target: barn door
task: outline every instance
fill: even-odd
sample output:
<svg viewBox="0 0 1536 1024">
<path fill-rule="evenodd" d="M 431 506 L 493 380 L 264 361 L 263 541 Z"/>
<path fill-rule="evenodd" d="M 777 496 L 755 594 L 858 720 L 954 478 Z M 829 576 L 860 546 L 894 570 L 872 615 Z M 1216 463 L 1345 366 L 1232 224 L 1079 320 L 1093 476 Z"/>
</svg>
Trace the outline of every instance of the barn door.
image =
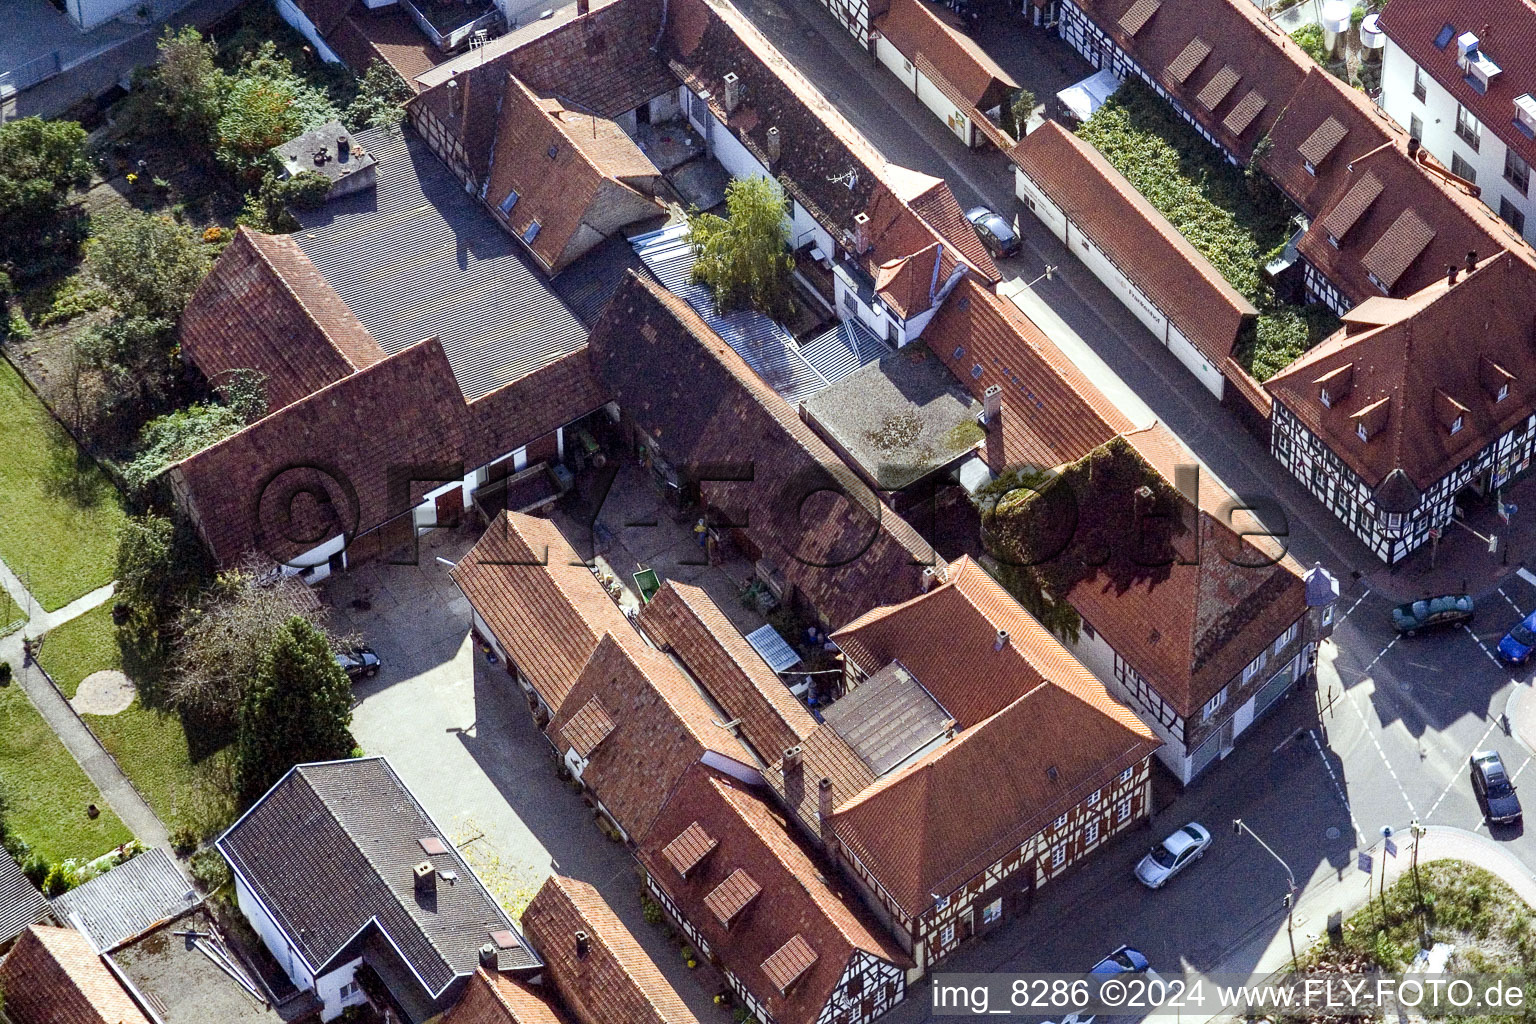
<svg viewBox="0 0 1536 1024">
<path fill-rule="evenodd" d="M 436 524 L 440 527 L 455 527 L 460 524 L 464 508 L 463 499 L 463 489 L 456 486 L 437 496 L 435 502 Z"/>
</svg>

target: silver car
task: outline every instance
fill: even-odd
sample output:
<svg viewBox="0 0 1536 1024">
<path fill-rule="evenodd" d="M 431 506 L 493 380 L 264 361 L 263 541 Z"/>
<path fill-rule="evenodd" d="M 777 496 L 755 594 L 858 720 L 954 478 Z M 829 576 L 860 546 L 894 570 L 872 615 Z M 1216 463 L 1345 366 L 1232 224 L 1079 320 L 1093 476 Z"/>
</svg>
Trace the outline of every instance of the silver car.
<svg viewBox="0 0 1536 1024">
<path fill-rule="evenodd" d="M 1201 857 L 1211 842 L 1211 834 L 1200 824 L 1192 822 L 1177 830 L 1156 846 L 1139 862 L 1135 870 L 1136 878 L 1151 889 L 1160 888 L 1191 863 Z"/>
</svg>

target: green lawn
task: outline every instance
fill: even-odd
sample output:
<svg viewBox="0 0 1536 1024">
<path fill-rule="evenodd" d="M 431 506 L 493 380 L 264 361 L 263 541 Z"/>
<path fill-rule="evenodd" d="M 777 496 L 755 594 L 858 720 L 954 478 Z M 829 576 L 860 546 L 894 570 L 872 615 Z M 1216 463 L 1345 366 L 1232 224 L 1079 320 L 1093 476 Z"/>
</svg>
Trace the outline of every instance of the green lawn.
<svg viewBox="0 0 1536 1024">
<path fill-rule="evenodd" d="M 82 459 L 74 443 L 8 362 L 0 358 L 0 458 L 0 556 L 49 611 L 111 581 L 115 570 L 117 534 L 125 515 L 118 492 L 98 466 Z"/>
<path fill-rule="evenodd" d="M 57 683 L 67 697 L 73 698 L 80 682 L 93 672 L 104 669 L 121 669 L 122 662 L 111 617 L 111 607 L 109 602 L 50 631 L 45 638 L 39 663 Z"/>
<path fill-rule="evenodd" d="M 133 838 L 130 832 L 107 806 L 97 789 L 32 705 L 18 683 L 0 689 L 0 790 L 5 802 L 5 816 L 8 828 L 51 862 L 71 857 L 91 859 Z M 94 821 L 87 816 L 86 807 L 94 802 L 102 811 Z"/>
<path fill-rule="evenodd" d="M 229 761 L 229 747 L 203 755 L 194 761 L 184 726 L 177 716 L 156 711 L 136 700 L 129 709 L 115 716 L 82 716 L 171 832 L 185 826 L 205 839 L 232 821 L 235 815 Z"/>
<path fill-rule="evenodd" d="M 185 825 L 204 837 L 231 821 L 235 810 L 230 793 L 227 743 L 218 740 L 194 754 L 179 716 L 163 713 L 136 700 L 130 708 L 115 716 L 84 715 L 83 719 L 171 831 Z M 109 606 L 102 606 L 49 632 L 39 661 L 67 695 L 73 697 L 80 682 L 94 671 L 123 667 Z"/>
</svg>

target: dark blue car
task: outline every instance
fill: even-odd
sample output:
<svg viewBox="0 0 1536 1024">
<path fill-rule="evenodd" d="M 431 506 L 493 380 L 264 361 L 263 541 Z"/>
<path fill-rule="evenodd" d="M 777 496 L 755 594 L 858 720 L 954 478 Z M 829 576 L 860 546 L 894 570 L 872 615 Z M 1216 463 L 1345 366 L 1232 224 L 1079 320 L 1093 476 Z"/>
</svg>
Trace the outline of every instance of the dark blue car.
<svg viewBox="0 0 1536 1024">
<path fill-rule="evenodd" d="M 1536 611 L 1512 627 L 1499 642 L 1497 652 L 1501 659 L 1512 665 L 1521 665 L 1527 661 L 1536 645 Z"/>
</svg>

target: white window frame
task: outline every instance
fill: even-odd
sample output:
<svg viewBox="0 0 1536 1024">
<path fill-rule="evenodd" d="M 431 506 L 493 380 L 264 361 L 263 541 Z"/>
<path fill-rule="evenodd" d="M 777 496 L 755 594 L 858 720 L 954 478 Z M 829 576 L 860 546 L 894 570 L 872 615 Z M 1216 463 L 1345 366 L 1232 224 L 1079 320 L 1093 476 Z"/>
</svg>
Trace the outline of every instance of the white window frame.
<svg viewBox="0 0 1536 1024">
<path fill-rule="evenodd" d="M 1085 803 L 1089 806 L 1093 806 L 1097 804 L 1101 798 L 1102 790 L 1095 790 L 1086 798 Z"/>
<path fill-rule="evenodd" d="M 1224 686 L 1206 702 L 1201 711 L 1201 721 L 1207 720 L 1226 703 L 1227 693 L 1227 687 Z M 1250 677 L 1245 668 L 1244 679 L 1245 684 Z M 1255 662 L 1262 662 L 1263 654 Z"/>
<path fill-rule="evenodd" d="M 984 906 L 981 913 L 981 923 L 984 925 L 991 924 L 1001 919 L 1002 915 L 1002 897 L 998 898 Z"/>
<path fill-rule="evenodd" d="M 1100 827 L 1099 821 L 1095 820 L 1088 823 L 1085 830 L 1085 842 L 1090 845 L 1097 843 L 1099 839 Z"/>
<path fill-rule="evenodd" d="M 1127 767 L 1118 777 L 1118 782 L 1122 783 L 1129 782 L 1132 778 L 1135 772 L 1136 766 Z"/>
<path fill-rule="evenodd" d="M 1068 819 L 1068 814 L 1064 813 L 1053 822 L 1052 827 L 1054 829 L 1060 829 L 1066 826 Z"/>
<path fill-rule="evenodd" d="M 1458 414 L 1452 421 L 1449 427 L 1449 433 L 1453 435 L 1459 432 L 1464 427 L 1464 415 Z"/>
<path fill-rule="evenodd" d="M 1066 842 L 1060 842 L 1052 849 L 1052 870 L 1058 869 L 1064 865 L 1066 860 Z"/>
<path fill-rule="evenodd" d="M 1116 809 L 1116 822 L 1123 823 L 1129 819 L 1131 812 L 1131 807 L 1132 801 L 1130 796 L 1125 796 L 1118 801 Z"/>
<path fill-rule="evenodd" d="M 953 944 L 955 936 L 955 926 L 952 921 L 943 925 L 940 930 L 940 941 L 942 946 L 947 946 Z"/>
<path fill-rule="evenodd" d="M 1507 381 L 1500 384 L 1495 400 L 1497 402 L 1501 402 L 1508 397 L 1509 391 L 1509 385 Z"/>
<path fill-rule="evenodd" d="M 1268 651 L 1266 648 L 1257 656 L 1244 668 L 1241 679 L 1244 684 L 1248 682 L 1261 672 L 1267 663 Z"/>
<path fill-rule="evenodd" d="M 1294 639 L 1299 630 L 1299 622 L 1295 622 L 1276 638 L 1273 647 L 1273 652 L 1277 655 Z"/>
<path fill-rule="evenodd" d="M 1356 433 L 1360 440 L 1365 441 L 1369 441 L 1369 434 L 1363 422 L 1358 422 Z"/>
</svg>

